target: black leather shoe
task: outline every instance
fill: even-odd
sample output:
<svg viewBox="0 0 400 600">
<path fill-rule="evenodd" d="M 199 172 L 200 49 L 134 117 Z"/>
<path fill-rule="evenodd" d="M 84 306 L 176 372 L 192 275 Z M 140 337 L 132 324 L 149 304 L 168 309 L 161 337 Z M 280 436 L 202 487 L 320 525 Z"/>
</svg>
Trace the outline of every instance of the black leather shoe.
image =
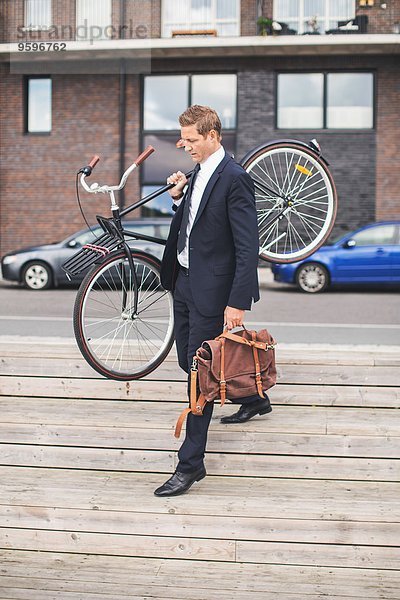
<svg viewBox="0 0 400 600">
<path fill-rule="evenodd" d="M 265 398 L 267 399 L 242 405 L 240 409 L 235 413 L 230 416 L 222 417 L 220 422 L 224 424 L 239 423 L 244 423 L 252 418 L 257 415 L 261 415 L 272 412 L 272 408 L 268 397 Z"/>
<path fill-rule="evenodd" d="M 185 473 L 177 471 L 160 487 L 153 492 L 157 496 L 174 496 L 182 494 L 189 490 L 189 489 L 194 483 L 203 479 L 206 475 L 206 469 L 203 467 L 194 473 Z"/>
</svg>

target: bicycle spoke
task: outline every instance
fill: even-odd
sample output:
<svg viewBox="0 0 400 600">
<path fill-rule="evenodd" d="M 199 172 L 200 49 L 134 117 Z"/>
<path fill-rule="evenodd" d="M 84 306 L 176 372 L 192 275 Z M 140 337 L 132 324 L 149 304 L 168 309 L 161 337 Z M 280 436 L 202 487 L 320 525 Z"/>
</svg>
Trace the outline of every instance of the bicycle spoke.
<svg viewBox="0 0 400 600">
<path fill-rule="evenodd" d="M 278 190 L 278 195 L 282 197 L 283 197 L 283 192 L 276 181 L 271 177 L 265 165 L 264 164 L 264 169 L 259 165 L 257 165 L 260 170 L 267 178 Z M 265 185 L 264 182 L 260 174 L 254 173 L 252 174 L 253 178 L 254 176 L 258 177 L 258 180 L 255 180 Z"/>
</svg>

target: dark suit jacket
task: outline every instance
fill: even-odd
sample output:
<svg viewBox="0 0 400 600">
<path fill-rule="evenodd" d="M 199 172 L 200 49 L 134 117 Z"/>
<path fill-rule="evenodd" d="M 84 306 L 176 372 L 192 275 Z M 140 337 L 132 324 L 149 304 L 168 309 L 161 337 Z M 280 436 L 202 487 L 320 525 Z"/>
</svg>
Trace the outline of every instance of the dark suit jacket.
<svg viewBox="0 0 400 600">
<path fill-rule="evenodd" d="M 205 316 L 214 316 L 222 313 L 226 306 L 249 310 L 253 301 L 259 300 L 259 293 L 257 273 L 259 242 L 253 182 L 249 174 L 226 153 L 225 156 L 211 177 L 205 189 L 189 238 L 189 279 L 194 301 L 199 312 Z M 165 289 L 173 291 L 179 268 L 177 257 L 177 242 L 186 195 L 174 215 L 161 266 L 161 282 Z"/>
</svg>

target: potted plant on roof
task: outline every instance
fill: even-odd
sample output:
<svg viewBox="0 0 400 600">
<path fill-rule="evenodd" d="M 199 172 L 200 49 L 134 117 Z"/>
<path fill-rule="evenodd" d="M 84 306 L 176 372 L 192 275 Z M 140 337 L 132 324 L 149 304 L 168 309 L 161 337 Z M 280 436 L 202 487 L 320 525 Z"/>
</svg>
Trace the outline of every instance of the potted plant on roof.
<svg viewBox="0 0 400 600">
<path fill-rule="evenodd" d="M 316 14 L 309 19 L 306 23 L 310 29 L 309 31 L 305 32 L 306 34 L 311 35 L 318 35 L 320 34 L 319 29 L 318 18 Z"/>
<path fill-rule="evenodd" d="M 259 35 L 264 36 L 271 34 L 273 32 L 272 27 L 273 21 L 271 18 L 263 17 L 265 16 L 260 16 L 257 20 L 258 29 L 259 31 Z"/>
</svg>

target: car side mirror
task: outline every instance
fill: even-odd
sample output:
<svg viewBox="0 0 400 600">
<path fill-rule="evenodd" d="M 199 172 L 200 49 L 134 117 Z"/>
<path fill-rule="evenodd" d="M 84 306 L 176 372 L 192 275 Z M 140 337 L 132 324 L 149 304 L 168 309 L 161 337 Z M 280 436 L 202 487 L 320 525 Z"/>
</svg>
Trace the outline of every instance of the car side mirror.
<svg viewBox="0 0 400 600">
<path fill-rule="evenodd" d="M 67 245 L 70 248 L 76 248 L 78 246 L 78 242 L 74 239 L 72 240 L 70 240 Z"/>
<path fill-rule="evenodd" d="M 343 245 L 344 248 L 352 248 L 356 246 L 356 241 L 353 239 L 348 239 Z"/>
</svg>

